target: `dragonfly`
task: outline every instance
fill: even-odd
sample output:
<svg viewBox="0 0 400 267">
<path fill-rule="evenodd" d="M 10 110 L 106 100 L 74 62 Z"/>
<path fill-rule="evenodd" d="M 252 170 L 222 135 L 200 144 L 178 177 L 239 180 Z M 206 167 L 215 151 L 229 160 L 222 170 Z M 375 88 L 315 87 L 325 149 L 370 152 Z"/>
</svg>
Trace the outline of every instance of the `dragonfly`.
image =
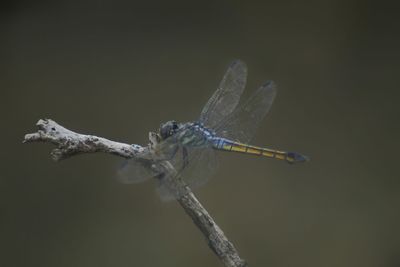
<svg viewBox="0 0 400 267">
<path fill-rule="evenodd" d="M 124 183 L 136 183 L 144 181 L 150 178 L 158 178 L 158 191 L 162 199 L 167 200 L 180 197 L 179 190 L 172 189 L 167 183 L 168 179 L 182 179 L 191 189 L 204 185 L 215 172 L 217 165 L 216 151 L 234 152 L 254 156 L 270 158 L 285 161 L 292 164 L 309 161 L 308 157 L 296 152 L 288 152 L 249 144 L 262 121 L 270 109 L 276 95 L 276 86 L 271 80 L 260 86 L 244 103 L 239 103 L 246 84 L 247 74 L 247 67 L 241 60 L 235 60 L 230 64 L 217 89 L 202 109 L 198 120 L 182 123 L 172 120 L 161 124 L 159 130 L 155 135 L 156 141 L 150 160 L 136 159 L 127 160 L 119 170 L 119 180 Z M 177 170 L 176 177 L 169 177 L 160 166 L 167 161 Z"/>
</svg>

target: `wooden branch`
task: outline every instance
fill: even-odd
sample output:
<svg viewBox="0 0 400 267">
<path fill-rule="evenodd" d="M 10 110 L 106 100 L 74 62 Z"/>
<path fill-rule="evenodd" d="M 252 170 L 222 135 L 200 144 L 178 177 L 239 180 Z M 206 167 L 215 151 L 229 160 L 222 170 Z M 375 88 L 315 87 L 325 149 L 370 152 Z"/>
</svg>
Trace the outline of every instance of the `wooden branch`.
<svg viewBox="0 0 400 267">
<path fill-rule="evenodd" d="M 101 152 L 108 153 L 125 158 L 139 158 L 145 160 L 150 160 L 152 145 L 144 147 L 137 145 L 131 145 L 113 141 L 100 137 L 76 133 L 63 127 L 52 120 L 48 119 L 41 119 L 36 124 L 39 129 L 36 133 L 26 134 L 23 142 L 49 142 L 57 146 L 51 153 L 52 158 L 56 161 L 65 159 L 76 154 Z M 209 246 L 223 263 L 226 267 L 243 267 L 247 266 L 246 262 L 240 258 L 238 253 L 234 246 L 227 238 L 221 229 L 197 199 L 189 187 L 184 184 L 181 179 L 173 179 L 174 186 L 180 187 L 181 197 L 177 199 L 180 204 L 203 234 Z M 177 177 L 177 172 L 169 162 L 165 162 L 162 167 L 172 174 L 171 177 Z M 152 133 L 149 134 L 150 142 L 153 143 Z"/>
</svg>

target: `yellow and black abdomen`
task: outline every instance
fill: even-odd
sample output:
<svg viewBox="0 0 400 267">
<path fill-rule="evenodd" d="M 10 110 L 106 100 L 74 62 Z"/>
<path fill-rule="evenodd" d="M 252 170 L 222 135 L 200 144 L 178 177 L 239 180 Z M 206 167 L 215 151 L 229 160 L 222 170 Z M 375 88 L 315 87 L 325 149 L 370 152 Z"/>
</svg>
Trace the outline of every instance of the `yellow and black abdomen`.
<svg viewBox="0 0 400 267">
<path fill-rule="evenodd" d="M 271 158 L 277 158 L 275 159 L 285 160 L 290 163 L 303 162 L 308 160 L 307 157 L 295 152 L 288 152 L 271 149 L 254 146 L 232 141 L 224 138 L 215 138 L 213 146 L 214 148 L 219 150 L 226 151 L 242 153 L 259 156 L 263 156 Z"/>
</svg>

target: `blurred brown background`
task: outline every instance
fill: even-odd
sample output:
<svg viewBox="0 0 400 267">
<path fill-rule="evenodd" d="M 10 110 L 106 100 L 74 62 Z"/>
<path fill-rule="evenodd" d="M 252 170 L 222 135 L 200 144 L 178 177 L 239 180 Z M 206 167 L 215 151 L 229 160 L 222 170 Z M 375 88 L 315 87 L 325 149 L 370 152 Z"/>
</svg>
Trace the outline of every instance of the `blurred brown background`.
<svg viewBox="0 0 400 267">
<path fill-rule="evenodd" d="M 297 151 L 311 156 L 312 162 L 302 165 L 293 165 L 271 160 L 222 153 L 218 175 L 196 194 L 251 266 L 364 266 L 400 267 L 400 184 L 398 172 L 399 126 L 399 8 L 387 2 L 333 0 L 329 1 L 264 1 L 259 3 L 242 1 L 154 2 L 149 3 L 105 1 L 14 1 L 2 5 L 0 14 L 1 44 L 0 78 L 2 135 L 0 193 L 0 266 L 192 266 L 222 266 L 217 258 L 208 248 L 201 234 L 177 203 L 163 203 L 155 195 L 153 182 L 129 186 L 117 183 L 113 177 L 120 160 L 110 155 L 86 155 L 55 163 L 50 160 L 48 144 L 21 144 L 24 133 L 36 131 L 34 125 L 39 118 L 51 118 L 71 129 L 132 143 L 146 144 L 148 131 L 157 129 L 161 122 L 172 119 L 183 121 L 195 119 L 208 98 L 213 93 L 231 59 L 239 58 L 247 63 L 249 70 L 248 93 L 268 79 L 274 79 L 278 85 L 278 96 L 271 111 L 254 140 L 254 144 Z"/>
</svg>

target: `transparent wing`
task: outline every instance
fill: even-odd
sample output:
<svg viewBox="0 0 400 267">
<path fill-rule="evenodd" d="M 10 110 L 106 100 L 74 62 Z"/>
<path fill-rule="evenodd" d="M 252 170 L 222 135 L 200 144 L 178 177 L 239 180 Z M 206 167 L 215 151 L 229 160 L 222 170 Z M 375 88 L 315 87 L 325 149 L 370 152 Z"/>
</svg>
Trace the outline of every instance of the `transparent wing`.
<svg viewBox="0 0 400 267">
<path fill-rule="evenodd" d="M 167 201 L 179 198 L 185 191 L 181 188 L 175 186 L 175 183 L 171 183 L 168 179 L 182 179 L 185 185 L 189 186 L 192 190 L 204 185 L 215 172 L 217 164 L 214 151 L 210 148 L 204 149 L 196 149 L 189 152 L 189 158 L 186 163 L 183 163 L 184 160 L 178 159 L 183 155 L 179 152 L 171 162 L 178 172 L 178 177 L 164 177 L 158 180 L 157 192 L 162 200 Z"/>
<path fill-rule="evenodd" d="M 183 145 L 172 138 L 163 141 L 167 143 L 162 145 L 170 150 L 165 154 L 169 156 L 163 160 L 169 161 L 178 173 L 177 177 L 173 177 L 165 176 L 159 180 L 157 190 L 162 200 L 169 200 L 178 198 L 182 192 L 180 188 L 177 188 L 170 184 L 170 179 L 182 179 L 183 182 L 192 189 L 198 188 L 206 183 L 209 179 L 214 174 L 218 164 L 215 153 L 210 144 L 204 144 L 200 146 L 187 146 Z M 174 145 L 170 143 L 176 143 Z"/>
<path fill-rule="evenodd" d="M 270 109 L 276 94 L 276 89 L 275 85 L 271 80 L 263 85 L 250 96 L 246 102 L 239 106 L 226 118 L 217 126 L 214 129 L 217 135 L 223 137 L 236 141 L 247 143 L 252 139 L 260 123 L 263 119 Z"/>
<path fill-rule="evenodd" d="M 247 67 L 242 61 L 236 60 L 230 64 L 218 88 L 207 102 L 202 111 L 199 120 L 205 125 L 210 128 L 214 128 L 222 119 L 228 115 L 234 110 L 238 103 L 241 95 L 244 89 L 246 83 L 247 73 Z"/>
<path fill-rule="evenodd" d="M 174 166 L 178 168 L 180 175 L 185 183 L 192 189 L 194 189 L 204 185 L 208 182 L 209 178 L 213 176 L 217 168 L 217 160 L 215 152 L 210 145 L 205 145 L 198 147 L 184 146 L 180 152 L 183 152 L 177 154 L 173 161 Z"/>
<path fill-rule="evenodd" d="M 117 178 L 120 182 L 125 184 L 138 183 L 142 182 L 150 178 L 153 178 L 161 173 L 156 171 L 151 166 L 152 162 L 148 160 L 138 159 L 131 159 L 123 162 L 123 163 L 117 172 Z"/>
</svg>

